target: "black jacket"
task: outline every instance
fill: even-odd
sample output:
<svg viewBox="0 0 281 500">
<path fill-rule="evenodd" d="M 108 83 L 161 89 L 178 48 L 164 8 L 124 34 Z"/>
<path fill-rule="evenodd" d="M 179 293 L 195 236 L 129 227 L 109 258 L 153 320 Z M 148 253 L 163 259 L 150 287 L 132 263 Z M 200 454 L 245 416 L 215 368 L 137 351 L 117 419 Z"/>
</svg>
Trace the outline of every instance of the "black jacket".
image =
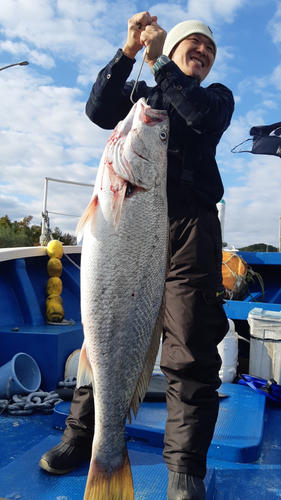
<svg viewBox="0 0 281 500">
<path fill-rule="evenodd" d="M 213 84 L 206 88 L 201 87 L 197 79 L 184 74 L 172 60 L 159 69 L 155 76 L 156 86 L 150 87 L 143 81 L 138 82 L 133 96 L 134 103 L 143 96 L 147 99 L 147 103 L 155 109 L 167 109 L 170 121 L 170 130 L 168 150 L 168 183 L 185 186 L 181 180 L 183 168 L 189 171 L 184 177 L 190 179 L 186 184 L 197 194 L 203 203 L 212 204 L 218 203 L 223 195 L 223 186 L 215 158 L 217 145 L 224 131 L 228 128 L 234 109 L 234 101 L 232 93 L 228 88 L 220 84 Z M 132 106 L 130 98 L 134 81 L 127 82 L 135 61 L 125 56 L 120 48 L 114 57 L 104 69 L 100 71 L 91 91 L 89 99 L 86 105 L 86 115 L 97 125 L 105 129 L 113 129 L 119 121 L 125 118 Z"/>
</svg>

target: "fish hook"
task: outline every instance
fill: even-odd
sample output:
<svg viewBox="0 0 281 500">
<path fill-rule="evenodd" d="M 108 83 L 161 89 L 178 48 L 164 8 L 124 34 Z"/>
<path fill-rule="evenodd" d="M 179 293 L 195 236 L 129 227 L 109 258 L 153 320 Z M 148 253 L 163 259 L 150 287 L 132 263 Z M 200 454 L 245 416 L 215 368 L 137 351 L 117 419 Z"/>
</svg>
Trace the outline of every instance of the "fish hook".
<svg viewBox="0 0 281 500">
<path fill-rule="evenodd" d="M 137 84 L 139 79 L 140 74 L 142 70 L 146 55 L 146 47 L 143 54 L 143 57 L 141 65 L 135 82 L 130 96 L 130 101 L 131 99 L 132 104 L 136 104 L 135 103 L 133 99 L 133 95 Z"/>
</svg>

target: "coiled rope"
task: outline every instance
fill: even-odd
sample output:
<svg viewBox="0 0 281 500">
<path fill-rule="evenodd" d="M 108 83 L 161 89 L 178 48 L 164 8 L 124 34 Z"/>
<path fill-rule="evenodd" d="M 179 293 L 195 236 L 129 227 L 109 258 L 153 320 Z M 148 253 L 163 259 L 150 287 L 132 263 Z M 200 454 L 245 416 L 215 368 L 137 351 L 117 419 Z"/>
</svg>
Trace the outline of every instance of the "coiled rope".
<svg viewBox="0 0 281 500">
<path fill-rule="evenodd" d="M 47 324 L 57 326 L 75 326 L 75 321 L 73 319 L 67 320 L 65 319 L 60 322 L 51 322 L 47 320 L 46 321 Z"/>
</svg>

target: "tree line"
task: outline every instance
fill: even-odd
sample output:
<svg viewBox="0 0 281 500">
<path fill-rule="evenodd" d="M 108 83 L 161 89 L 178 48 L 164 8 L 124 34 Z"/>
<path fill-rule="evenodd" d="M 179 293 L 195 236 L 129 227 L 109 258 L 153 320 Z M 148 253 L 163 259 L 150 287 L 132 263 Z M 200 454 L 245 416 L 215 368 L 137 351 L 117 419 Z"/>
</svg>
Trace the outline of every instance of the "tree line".
<svg viewBox="0 0 281 500">
<path fill-rule="evenodd" d="M 7 214 L 6 216 L 0 218 L 0 248 L 24 247 L 27 246 L 40 246 L 41 225 L 33 225 L 31 224 L 33 217 L 30 215 L 19 221 L 11 221 Z M 51 232 L 53 239 L 57 239 L 66 245 L 76 245 L 76 237 L 68 233 L 64 233 L 56 226 Z M 264 243 L 259 243 L 240 248 L 239 249 L 240 251 L 261 252 L 278 252 L 278 248 Z"/>
<path fill-rule="evenodd" d="M 240 251 L 259 252 L 278 252 L 278 248 L 271 245 L 268 245 L 264 243 L 260 243 L 258 244 L 253 244 L 246 247 L 239 248 Z"/>
<path fill-rule="evenodd" d="M 31 246 L 40 246 L 40 240 L 42 225 L 33 225 L 32 222 L 33 217 L 30 215 L 19 221 L 11 221 L 7 214 L 6 216 L 0 218 L 0 248 L 26 247 Z M 59 240 L 65 245 L 76 245 L 76 237 L 68 233 L 64 233 L 56 226 L 54 230 L 50 229 L 53 239 Z"/>
</svg>

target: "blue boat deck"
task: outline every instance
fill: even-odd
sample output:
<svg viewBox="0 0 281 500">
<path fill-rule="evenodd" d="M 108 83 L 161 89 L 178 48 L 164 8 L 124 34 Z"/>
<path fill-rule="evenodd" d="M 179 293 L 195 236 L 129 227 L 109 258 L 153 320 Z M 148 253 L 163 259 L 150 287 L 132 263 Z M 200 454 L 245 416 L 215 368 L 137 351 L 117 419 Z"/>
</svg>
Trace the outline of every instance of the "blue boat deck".
<svg viewBox="0 0 281 500">
<path fill-rule="evenodd" d="M 213 440 L 208 455 L 208 471 L 205 481 L 207 492 L 207 500 L 255 500 L 260 499 L 273 500 L 281 497 L 281 444 L 280 436 L 281 414 L 281 407 L 268 400 L 248 387 L 235 384 L 222 384 L 220 391 L 229 397 L 220 399 L 220 410 Z M 6 499 L 37 500 L 82 500 L 84 492 L 89 464 L 88 462 L 76 470 L 64 476 L 51 475 L 40 469 L 38 463 L 43 453 L 60 442 L 61 437 L 70 403 L 64 402 L 56 406 L 53 415 L 45 415 L 38 413 L 22 417 L 2 414 L 0 421 L 0 496 Z M 135 490 L 135 500 L 166 500 L 168 472 L 162 456 L 166 411 L 165 403 L 148 403 L 142 405 L 136 420 L 126 426 L 126 434 Z"/>
<path fill-rule="evenodd" d="M 45 248 L 13 249 L 8 257 L 0 248 L 0 294 L 1 298 L 0 333 L 0 366 L 6 363 L 18 352 L 25 352 L 37 360 L 42 376 L 41 389 L 48 391 L 54 390 L 58 382 L 64 379 L 64 368 L 68 356 L 81 346 L 83 338 L 80 313 L 80 270 L 67 259 L 68 253 L 78 266 L 80 262 L 80 249 L 73 247 L 64 248 L 62 281 L 63 285 L 62 295 L 66 319 L 74 319 L 76 325 L 59 326 L 47 325 L 45 315 L 46 283 L 48 278 L 46 268 L 48 259 Z M 281 497 L 281 406 L 258 394 L 248 387 L 235 384 L 222 384 L 220 391 L 229 397 L 220 399 L 220 410 L 214 436 L 208 453 L 208 471 L 205 481 L 207 492 L 207 500 L 274 500 Z M 59 403 L 52 416 L 39 413 L 25 416 L 15 416 L 4 413 L 0 414 L 0 499 L 43 500 L 82 500 L 89 467 L 87 462 L 80 468 L 64 476 L 53 476 L 42 470 L 38 464 L 42 454 L 61 441 L 62 432 L 69 409 L 69 403 Z M 125 427 L 135 489 L 135 500 L 166 500 L 168 472 L 162 456 L 166 411 L 166 403 L 143 403 L 135 422 Z M 252 268 L 264 278 L 265 301 L 257 306 L 267 310 L 281 311 L 281 254 L 238 252 Z M 243 301 L 227 301 L 225 308 L 228 317 L 234 320 L 236 331 L 249 339 L 248 313 L 258 304 L 249 296 Z M 248 373 L 241 368 L 248 343 L 240 342 L 240 373 Z M 259 299 L 261 295 L 260 285 L 257 281 L 250 289 L 253 298 Z"/>
</svg>

